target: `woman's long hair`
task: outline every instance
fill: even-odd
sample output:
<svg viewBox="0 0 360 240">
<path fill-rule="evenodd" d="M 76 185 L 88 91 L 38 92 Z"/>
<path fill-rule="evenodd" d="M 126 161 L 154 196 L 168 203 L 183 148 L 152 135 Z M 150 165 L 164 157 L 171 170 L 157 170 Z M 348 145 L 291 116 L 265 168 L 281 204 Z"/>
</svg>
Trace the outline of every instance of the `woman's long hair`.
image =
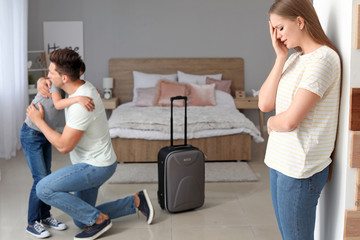
<svg viewBox="0 0 360 240">
<path fill-rule="evenodd" d="M 314 41 L 320 44 L 325 45 L 331 48 L 338 53 L 337 49 L 328 38 L 324 32 L 322 28 L 316 12 L 310 0 L 276 0 L 272 5 L 269 10 L 269 14 L 275 14 L 295 21 L 297 17 L 300 16 L 304 19 L 304 29 Z M 295 48 L 296 51 L 301 51 L 301 48 L 297 47 L 299 48 Z"/>
</svg>

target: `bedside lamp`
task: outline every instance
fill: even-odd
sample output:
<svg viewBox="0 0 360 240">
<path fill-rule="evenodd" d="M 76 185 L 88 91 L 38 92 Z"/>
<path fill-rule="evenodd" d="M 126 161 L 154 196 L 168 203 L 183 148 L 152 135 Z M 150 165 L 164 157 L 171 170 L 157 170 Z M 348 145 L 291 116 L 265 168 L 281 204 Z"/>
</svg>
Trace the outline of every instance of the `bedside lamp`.
<svg viewBox="0 0 360 240">
<path fill-rule="evenodd" d="M 104 99 L 111 99 L 112 97 L 112 90 L 111 90 L 113 87 L 113 78 L 109 77 L 104 77 L 106 78 L 103 78 L 104 97 Z"/>
</svg>

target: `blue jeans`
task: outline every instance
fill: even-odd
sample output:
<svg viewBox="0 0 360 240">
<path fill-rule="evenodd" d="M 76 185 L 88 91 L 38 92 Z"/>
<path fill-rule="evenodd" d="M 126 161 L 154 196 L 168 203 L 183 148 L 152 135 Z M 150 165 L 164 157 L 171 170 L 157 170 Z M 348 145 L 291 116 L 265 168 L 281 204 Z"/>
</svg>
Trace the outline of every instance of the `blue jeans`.
<svg viewBox="0 0 360 240">
<path fill-rule="evenodd" d="M 278 224 L 283 240 L 314 240 L 314 233 L 316 213 L 316 209 L 321 191 L 325 185 L 328 177 L 329 167 L 326 167 L 324 170 L 306 179 L 298 179 L 287 176 L 273 169 L 270 169 L 270 182 L 273 205 Z"/>
<path fill-rule="evenodd" d="M 43 202 L 37 197 L 36 192 L 36 186 L 39 181 L 51 173 L 51 167 L 52 147 L 49 141 L 45 137 L 42 133 L 29 127 L 24 123 L 21 129 L 20 134 L 20 139 L 25 156 L 31 172 L 33 179 L 33 184 L 31 189 L 29 198 L 28 217 L 28 224 L 33 225 L 37 221 L 50 217 L 50 211 L 51 207 Z"/>
<path fill-rule="evenodd" d="M 99 188 L 104 183 L 112 176 L 115 171 L 117 165 L 117 161 L 113 164 L 105 167 L 96 167 L 88 164 L 82 163 L 71 165 L 54 172 L 41 180 L 36 187 L 36 191 L 39 198 L 48 204 L 57 208 L 63 211 L 69 215 L 74 219 L 74 223 L 80 228 L 84 228 L 85 225 L 92 226 L 95 222 L 101 212 L 108 215 L 112 219 L 136 213 L 136 209 L 133 196 L 130 196 L 110 202 L 99 205 L 95 207 Z"/>
</svg>

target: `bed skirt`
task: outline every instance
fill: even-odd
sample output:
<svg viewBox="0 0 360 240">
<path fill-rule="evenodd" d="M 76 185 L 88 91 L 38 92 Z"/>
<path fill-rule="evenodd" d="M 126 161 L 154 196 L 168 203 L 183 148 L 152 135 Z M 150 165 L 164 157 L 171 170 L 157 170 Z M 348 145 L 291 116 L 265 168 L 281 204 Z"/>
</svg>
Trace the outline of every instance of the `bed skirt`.
<svg viewBox="0 0 360 240">
<path fill-rule="evenodd" d="M 213 137 L 194 139 L 188 139 L 188 143 L 200 149 L 205 155 L 206 161 L 219 161 L 240 160 L 251 161 L 251 144 L 252 140 L 250 134 L 234 134 L 230 135 Z M 159 151 L 162 147 L 170 145 L 170 140 L 154 140 L 136 139 L 116 138 L 112 138 L 113 147 L 117 156 L 118 162 L 157 162 L 158 154 Z M 183 140 L 175 140 L 173 144 L 178 145 L 183 144 Z"/>
</svg>

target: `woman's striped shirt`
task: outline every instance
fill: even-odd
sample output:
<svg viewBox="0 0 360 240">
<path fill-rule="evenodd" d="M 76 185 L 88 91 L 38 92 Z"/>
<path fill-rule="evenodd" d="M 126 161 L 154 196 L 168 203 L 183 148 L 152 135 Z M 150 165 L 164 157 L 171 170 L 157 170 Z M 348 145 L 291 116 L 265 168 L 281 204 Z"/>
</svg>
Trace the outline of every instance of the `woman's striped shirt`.
<svg viewBox="0 0 360 240">
<path fill-rule="evenodd" d="M 281 79 L 278 86 L 276 100 L 276 114 L 286 111 L 290 105 L 298 89 L 303 88 L 316 94 L 321 97 L 314 107 L 294 130 L 287 132 L 280 132 L 272 131 L 269 136 L 265 158 L 266 165 L 288 176 L 296 178 L 307 178 L 321 171 L 331 163 L 330 156 L 333 150 L 336 136 L 339 106 L 340 88 L 340 59 L 337 53 L 327 46 L 323 46 L 308 54 L 304 55 L 300 52 L 295 53 L 290 56 L 285 64 Z"/>
</svg>

